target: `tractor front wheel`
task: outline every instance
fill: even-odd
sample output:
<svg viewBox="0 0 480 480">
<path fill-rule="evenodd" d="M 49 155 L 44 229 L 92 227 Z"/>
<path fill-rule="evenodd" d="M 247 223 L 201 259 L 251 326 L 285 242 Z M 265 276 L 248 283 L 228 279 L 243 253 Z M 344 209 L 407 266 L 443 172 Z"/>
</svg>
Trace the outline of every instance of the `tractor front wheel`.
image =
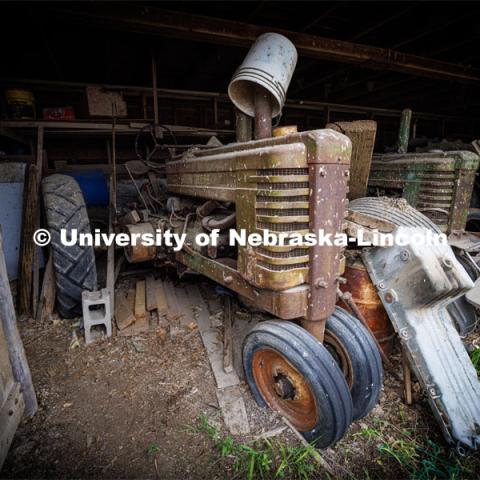
<svg viewBox="0 0 480 480">
<path fill-rule="evenodd" d="M 246 377 L 254 397 L 258 404 L 263 407 L 268 406 L 277 411 L 302 433 L 306 440 L 313 443 L 320 448 L 325 448 L 335 443 L 344 436 L 352 420 L 352 401 L 348 385 L 341 370 L 326 348 L 304 329 L 293 323 L 286 321 L 266 321 L 260 323 L 250 331 L 245 340 L 243 351 L 243 360 Z"/>
</svg>

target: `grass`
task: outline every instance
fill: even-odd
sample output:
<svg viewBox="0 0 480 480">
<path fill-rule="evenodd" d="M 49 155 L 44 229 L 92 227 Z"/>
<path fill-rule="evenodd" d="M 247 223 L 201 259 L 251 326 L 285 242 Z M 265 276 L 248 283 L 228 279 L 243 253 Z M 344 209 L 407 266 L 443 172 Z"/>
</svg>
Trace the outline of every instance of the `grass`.
<svg viewBox="0 0 480 480">
<path fill-rule="evenodd" d="M 356 463 L 360 460 L 350 456 L 349 452 L 360 452 L 363 471 L 349 472 L 346 477 L 367 479 L 372 478 L 393 478 L 416 480 L 455 480 L 477 478 L 478 462 L 474 455 L 468 458 L 460 458 L 448 447 L 439 445 L 425 435 L 402 427 L 404 423 L 409 422 L 402 407 L 398 413 L 400 422 L 394 424 L 380 418 L 372 418 L 368 425 L 363 424 L 359 432 L 353 434 L 350 438 L 354 440 L 354 444 L 361 444 L 360 450 L 355 446 L 349 451 L 350 439 L 335 446 L 349 464 Z M 187 427 L 189 432 L 195 435 L 202 434 L 213 444 L 217 460 L 225 463 L 232 473 L 230 478 L 261 479 L 306 479 L 328 477 L 328 473 L 314 460 L 316 451 L 313 446 L 290 446 L 279 440 L 256 440 L 242 444 L 229 435 L 225 435 L 202 413 L 194 426 Z"/>
<path fill-rule="evenodd" d="M 248 480 L 261 479 L 292 479 L 307 480 L 320 473 L 320 467 L 314 460 L 314 454 L 315 450 L 313 446 L 290 446 L 278 440 L 256 440 L 246 443 L 237 442 L 234 438 L 228 435 L 222 435 L 220 430 L 212 424 L 206 415 L 200 414 L 196 426 L 188 426 L 187 430 L 192 434 L 204 434 L 213 444 L 219 459 L 228 462 L 233 472 L 233 478 L 244 478 Z"/>
<path fill-rule="evenodd" d="M 470 354 L 470 357 L 473 364 L 477 372 L 477 374 L 480 378 L 480 347 L 476 347 Z"/>
<path fill-rule="evenodd" d="M 440 446 L 431 440 L 415 438 L 409 431 L 397 427 L 385 421 L 377 420 L 375 427 L 365 426 L 353 437 L 361 437 L 369 443 L 375 443 L 380 456 L 375 460 L 377 464 L 383 466 L 386 471 L 390 470 L 391 463 L 396 464 L 406 478 L 419 480 L 438 479 L 446 479 L 450 480 L 475 477 L 475 471 L 468 467 L 468 460 L 460 459 L 452 451 Z M 395 436 L 391 435 L 391 429 L 395 429 Z"/>
<path fill-rule="evenodd" d="M 147 454 L 152 456 L 159 452 L 160 450 L 160 449 L 157 445 L 152 443 L 147 448 Z"/>
</svg>

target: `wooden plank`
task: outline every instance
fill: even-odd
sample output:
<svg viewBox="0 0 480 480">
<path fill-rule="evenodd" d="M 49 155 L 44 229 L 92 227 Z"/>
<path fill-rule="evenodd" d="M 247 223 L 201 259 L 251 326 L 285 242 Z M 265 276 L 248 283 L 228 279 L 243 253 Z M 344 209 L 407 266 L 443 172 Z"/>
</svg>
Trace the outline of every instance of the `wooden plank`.
<svg viewBox="0 0 480 480">
<path fill-rule="evenodd" d="M 30 371 L 24 348 L 18 329 L 16 315 L 13 303 L 3 250 L 3 239 L 0 231 L 0 319 L 7 344 L 14 379 L 21 384 L 26 406 L 25 412 L 27 416 L 33 416 L 38 409 L 38 405 Z"/>
<path fill-rule="evenodd" d="M 126 337 L 129 336 L 133 336 L 148 332 L 150 330 L 149 321 L 147 317 L 138 321 L 138 320 L 124 329 L 118 331 L 117 335 Z"/>
<path fill-rule="evenodd" d="M 159 316 L 162 315 L 166 314 L 168 311 L 168 306 L 163 285 L 163 282 L 160 280 L 156 280 L 155 285 L 155 289 L 156 305 L 158 312 Z"/>
<path fill-rule="evenodd" d="M 223 351 L 223 368 L 226 373 L 231 373 L 233 370 L 233 350 L 232 327 L 233 304 L 232 298 L 228 295 L 224 295 L 224 309 L 223 318 L 224 328 Z"/>
<path fill-rule="evenodd" d="M 40 187 L 43 169 L 43 155 L 44 133 L 44 126 L 39 126 L 37 130 L 36 162 L 37 170 L 37 197 L 35 207 L 35 225 L 34 229 L 36 230 L 40 228 L 40 203 L 38 197 L 40 194 Z M 39 270 L 40 248 L 36 245 L 33 246 L 33 262 L 32 285 L 32 314 L 35 318 L 38 305 L 39 287 Z"/>
<path fill-rule="evenodd" d="M 137 281 L 136 286 L 135 304 L 134 313 L 137 320 L 145 319 L 146 315 L 146 308 L 145 304 L 146 296 L 146 285 L 145 280 L 140 280 L 142 281 Z"/>
<path fill-rule="evenodd" d="M 229 430 L 232 435 L 245 435 L 250 433 L 250 428 L 244 400 L 239 386 L 232 386 L 216 390 L 217 399 L 223 415 L 225 425 Z"/>
<path fill-rule="evenodd" d="M 135 322 L 136 318 L 134 314 L 128 299 L 122 292 L 118 292 L 115 296 L 115 319 L 117 326 L 118 330 L 123 330 Z"/>
<path fill-rule="evenodd" d="M 164 290 L 167 303 L 168 306 L 167 317 L 169 321 L 179 319 L 182 314 L 175 291 L 175 286 L 170 282 L 168 281 L 163 284 L 164 286 Z"/>
<path fill-rule="evenodd" d="M 51 251 L 45 268 L 39 302 L 36 314 L 36 320 L 42 322 L 46 320 L 48 316 L 52 314 L 54 309 L 56 294 L 56 290 L 55 273 L 53 263 L 53 255 Z"/>
<path fill-rule="evenodd" d="M 223 368 L 223 343 L 219 337 L 219 330 L 211 326 L 210 317 L 208 306 L 202 297 L 200 292 L 196 286 L 193 286 L 187 290 L 187 294 L 190 299 L 193 306 L 200 307 L 197 312 L 197 323 L 205 348 L 207 352 L 213 373 L 216 381 L 217 387 L 221 389 L 239 384 L 239 379 L 237 374 L 234 369 L 231 373 L 226 373 Z"/>
<path fill-rule="evenodd" d="M 0 409 L 0 472 L 4 462 L 18 425 L 20 423 L 25 407 L 24 399 L 20 389 L 21 388 L 19 383 L 15 383 L 10 391 L 6 401 Z"/>
<path fill-rule="evenodd" d="M 153 275 L 146 276 L 146 308 L 149 312 L 153 310 L 157 309 L 156 287 L 156 283 Z"/>
<path fill-rule="evenodd" d="M 35 217 L 38 194 L 37 175 L 39 175 L 37 166 L 32 164 L 29 167 L 26 184 L 24 199 L 22 227 L 22 236 L 18 285 L 19 314 L 31 314 L 31 305 L 32 281 L 33 279 L 32 270 L 34 250 L 33 235 L 35 227 Z"/>
<path fill-rule="evenodd" d="M 127 293 L 127 303 L 132 311 L 134 311 L 135 307 L 136 290 L 134 289 L 129 289 Z"/>
</svg>

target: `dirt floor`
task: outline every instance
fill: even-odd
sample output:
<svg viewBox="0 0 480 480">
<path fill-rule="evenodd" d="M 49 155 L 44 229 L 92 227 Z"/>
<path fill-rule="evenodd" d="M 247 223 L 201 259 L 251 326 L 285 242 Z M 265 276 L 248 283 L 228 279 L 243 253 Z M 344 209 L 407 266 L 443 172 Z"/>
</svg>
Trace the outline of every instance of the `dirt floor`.
<svg viewBox="0 0 480 480">
<path fill-rule="evenodd" d="M 268 437 L 279 452 L 283 447 L 300 448 L 301 443 L 274 412 L 256 407 L 246 385 L 242 386 L 252 433 L 244 438 L 231 438 L 224 428 L 215 392 L 215 383 L 198 329 L 173 338 L 152 333 L 130 337 L 114 337 L 87 347 L 82 340 L 78 323 L 53 318 L 44 324 L 23 322 L 21 329 L 40 405 L 38 415 L 20 425 L 0 478 L 202 478 L 249 477 L 249 472 L 236 464 L 238 452 L 248 452 L 247 445 L 258 451 L 268 444 L 261 438 Z M 417 387 L 414 405 L 407 407 L 401 401 L 401 383 L 387 372 L 380 404 L 367 417 L 351 425 L 347 436 L 333 448 L 319 452 L 337 477 L 350 478 L 474 478 L 480 470 L 479 455 L 459 460 L 446 447 L 435 421 Z M 308 462 L 313 465 L 305 477 L 296 461 L 283 477 L 288 478 L 325 478 L 325 470 L 317 465 L 312 456 Z M 201 427 L 202 419 L 219 431 L 219 437 L 242 447 L 234 451 L 225 449 L 209 430 Z M 273 467 L 278 459 L 275 453 L 265 478 L 281 477 L 282 473 Z"/>
</svg>

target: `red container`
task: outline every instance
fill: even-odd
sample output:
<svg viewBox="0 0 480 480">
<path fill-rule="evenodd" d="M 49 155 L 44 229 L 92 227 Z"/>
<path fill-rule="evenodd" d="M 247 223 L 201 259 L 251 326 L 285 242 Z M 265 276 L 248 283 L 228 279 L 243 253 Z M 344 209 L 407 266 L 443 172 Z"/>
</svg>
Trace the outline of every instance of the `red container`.
<svg viewBox="0 0 480 480">
<path fill-rule="evenodd" d="M 66 106 L 68 107 L 43 108 L 43 120 L 66 121 L 70 121 L 75 120 L 75 115 L 73 107 Z"/>
</svg>

